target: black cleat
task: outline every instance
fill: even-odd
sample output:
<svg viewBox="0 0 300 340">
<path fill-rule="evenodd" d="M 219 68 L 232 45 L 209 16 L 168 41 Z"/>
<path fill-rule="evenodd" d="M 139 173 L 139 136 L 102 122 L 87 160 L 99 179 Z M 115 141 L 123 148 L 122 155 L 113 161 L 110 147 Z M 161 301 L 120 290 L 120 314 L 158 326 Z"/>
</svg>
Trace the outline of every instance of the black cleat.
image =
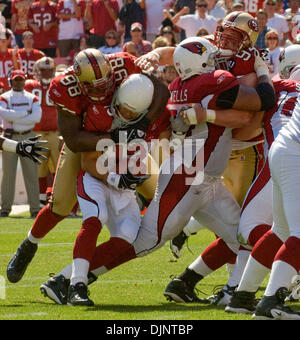
<svg viewBox="0 0 300 340">
<path fill-rule="evenodd" d="M 187 283 L 184 281 L 180 279 L 176 278 L 174 278 L 167 286 L 164 292 L 164 296 L 166 297 L 168 301 L 173 301 L 183 303 L 197 303 L 210 304 L 210 300 L 203 298 L 199 298 L 196 293 L 195 293 L 193 288 L 189 287 Z"/>
<path fill-rule="evenodd" d="M 68 299 L 67 304 L 71 306 L 94 306 L 94 302 L 88 298 L 89 293 L 87 287 L 84 283 L 80 282 L 75 285 L 71 285 L 69 286 L 68 295 Z"/>
<path fill-rule="evenodd" d="M 188 236 L 183 232 L 185 231 L 181 231 L 175 238 L 170 241 L 170 247 L 171 251 L 174 256 L 174 257 L 179 258 L 182 256 L 182 249 L 184 244 L 188 238 Z"/>
<path fill-rule="evenodd" d="M 8 280 L 12 283 L 15 283 L 21 280 L 29 264 L 33 258 L 38 248 L 38 245 L 31 242 L 27 239 L 25 239 L 19 246 L 16 252 L 13 257 L 8 264 L 7 269 L 7 276 Z"/>
<path fill-rule="evenodd" d="M 66 279 L 63 275 L 55 275 L 41 285 L 40 290 L 42 294 L 46 297 L 47 297 L 53 301 L 57 304 L 62 305 L 67 305 L 68 289 L 70 284 L 70 280 Z"/>
<path fill-rule="evenodd" d="M 247 314 L 251 314 L 255 311 L 257 303 L 257 301 L 255 298 L 255 292 L 239 291 L 235 291 L 231 299 L 230 303 L 226 306 L 225 311 L 226 312 L 236 313 Z"/>
<path fill-rule="evenodd" d="M 285 287 L 281 287 L 276 291 L 275 295 L 269 296 L 263 296 L 262 300 L 258 304 L 256 308 L 255 312 L 252 316 L 253 319 L 262 320 L 300 320 L 300 313 L 291 309 L 291 308 L 285 305 L 284 302 L 285 299 L 289 293 Z"/>
</svg>

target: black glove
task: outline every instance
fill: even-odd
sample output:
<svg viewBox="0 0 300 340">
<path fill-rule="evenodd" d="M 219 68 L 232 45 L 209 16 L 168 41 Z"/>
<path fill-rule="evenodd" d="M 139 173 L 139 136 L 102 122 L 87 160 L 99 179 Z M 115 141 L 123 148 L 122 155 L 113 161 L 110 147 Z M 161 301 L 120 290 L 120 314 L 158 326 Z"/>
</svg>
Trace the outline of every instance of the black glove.
<svg viewBox="0 0 300 340">
<path fill-rule="evenodd" d="M 16 153 L 24 157 L 28 157 L 29 158 L 36 163 L 42 164 L 40 162 L 47 159 L 48 158 L 43 155 L 39 153 L 42 152 L 47 152 L 50 150 L 41 146 L 47 143 L 47 141 L 39 141 L 39 140 L 41 136 L 36 136 L 23 141 L 18 142 L 16 150 Z"/>
<path fill-rule="evenodd" d="M 122 174 L 118 185 L 118 188 L 125 190 L 127 189 L 131 190 L 135 190 L 136 188 L 137 187 L 142 185 L 150 176 L 151 175 L 147 175 L 137 176 L 133 175 L 129 172 L 126 174 Z"/>
<path fill-rule="evenodd" d="M 113 141 L 117 144 L 121 143 L 122 141 L 123 143 L 122 136 L 120 140 L 120 132 L 122 135 L 122 133 L 126 134 L 126 136 L 124 140 L 127 143 L 135 139 L 144 139 L 144 138 L 146 134 L 143 130 L 140 129 L 135 127 L 130 127 L 132 128 L 121 129 L 117 129 L 113 130 L 110 134 Z"/>
</svg>

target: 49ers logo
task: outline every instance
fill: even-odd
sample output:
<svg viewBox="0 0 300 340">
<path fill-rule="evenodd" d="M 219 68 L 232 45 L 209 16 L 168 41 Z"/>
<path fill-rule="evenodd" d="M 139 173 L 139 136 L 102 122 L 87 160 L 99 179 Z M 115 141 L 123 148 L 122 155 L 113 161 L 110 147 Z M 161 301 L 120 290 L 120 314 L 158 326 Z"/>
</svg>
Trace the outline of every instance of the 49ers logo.
<svg viewBox="0 0 300 340">
<path fill-rule="evenodd" d="M 204 45 L 198 42 L 193 42 L 189 43 L 182 45 L 182 47 L 189 50 L 190 52 L 202 55 L 207 49 Z"/>
<path fill-rule="evenodd" d="M 75 60 L 74 59 L 73 68 L 73 69 L 76 75 L 79 76 L 80 76 L 81 72 L 81 70 L 77 61 Z"/>
<path fill-rule="evenodd" d="M 248 24 L 249 28 L 253 31 L 258 32 L 258 24 L 256 20 L 254 19 L 250 19 L 248 22 Z"/>
</svg>

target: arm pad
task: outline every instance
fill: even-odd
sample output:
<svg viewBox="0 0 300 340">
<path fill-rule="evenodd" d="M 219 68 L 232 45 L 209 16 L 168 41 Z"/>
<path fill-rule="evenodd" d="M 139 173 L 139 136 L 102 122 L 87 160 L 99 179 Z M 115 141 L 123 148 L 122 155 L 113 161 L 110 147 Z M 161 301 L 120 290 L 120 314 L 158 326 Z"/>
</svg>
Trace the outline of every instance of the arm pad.
<svg viewBox="0 0 300 340">
<path fill-rule="evenodd" d="M 256 88 L 256 90 L 261 100 L 261 111 L 265 111 L 269 110 L 276 105 L 276 95 L 274 90 L 272 86 L 268 83 L 264 82 L 265 83 L 260 83 Z"/>
</svg>

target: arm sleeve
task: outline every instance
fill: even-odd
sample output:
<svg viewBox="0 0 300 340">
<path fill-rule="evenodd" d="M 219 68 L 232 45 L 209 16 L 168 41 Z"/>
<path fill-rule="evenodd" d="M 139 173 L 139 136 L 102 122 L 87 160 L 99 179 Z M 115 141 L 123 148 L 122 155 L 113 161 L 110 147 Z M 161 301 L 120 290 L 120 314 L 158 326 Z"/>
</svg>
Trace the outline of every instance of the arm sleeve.
<svg viewBox="0 0 300 340">
<path fill-rule="evenodd" d="M 32 113 L 29 114 L 22 118 L 21 118 L 14 122 L 16 123 L 26 125 L 31 125 L 37 123 L 39 123 L 41 119 L 42 113 L 41 107 L 38 101 L 34 101 L 32 107 Z"/>
<path fill-rule="evenodd" d="M 239 89 L 239 85 L 236 85 L 231 88 L 221 93 L 218 97 L 216 101 L 216 103 L 217 107 L 225 109 L 231 109 L 237 97 Z"/>
</svg>

